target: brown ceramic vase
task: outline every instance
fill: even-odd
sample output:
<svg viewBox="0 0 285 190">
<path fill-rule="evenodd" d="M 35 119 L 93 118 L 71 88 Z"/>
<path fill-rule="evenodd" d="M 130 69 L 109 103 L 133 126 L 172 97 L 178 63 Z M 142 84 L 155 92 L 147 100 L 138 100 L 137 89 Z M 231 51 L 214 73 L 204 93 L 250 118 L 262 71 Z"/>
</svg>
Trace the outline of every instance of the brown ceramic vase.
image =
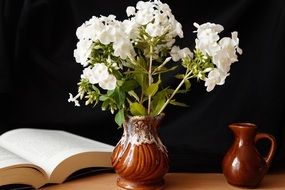
<svg viewBox="0 0 285 190">
<path fill-rule="evenodd" d="M 235 136 L 235 139 L 231 147 L 228 151 L 224 157 L 222 167 L 223 165 L 223 173 L 228 183 L 235 186 L 247 188 L 254 188 L 258 186 L 262 180 L 268 169 L 271 163 L 276 147 L 276 143 L 275 139 L 272 135 L 264 133 L 257 133 L 257 128 L 255 124 L 249 123 L 235 123 L 228 126 L 233 132 Z M 266 139 L 270 140 L 271 144 L 270 150 L 265 158 L 259 154 L 254 144 L 261 139 Z"/>
<path fill-rule="evenodd" d="M 118 175 L 117 181 L 117 185 L 125 189 L 136 190 L 159 190 L 164 188 L 164 181 L 163 177 L 167 172 L 169 168 L 169 162 L 166 148 L 162 143 L 157 133 L 157 129 L 164 115 L 162 113 L 159 117 L 143 116 L 128 117 L 123 125 L 124 129 L 123 135 L 114 150 L 112 156 L 112 164 L 114 169 Z"/>
</svg>

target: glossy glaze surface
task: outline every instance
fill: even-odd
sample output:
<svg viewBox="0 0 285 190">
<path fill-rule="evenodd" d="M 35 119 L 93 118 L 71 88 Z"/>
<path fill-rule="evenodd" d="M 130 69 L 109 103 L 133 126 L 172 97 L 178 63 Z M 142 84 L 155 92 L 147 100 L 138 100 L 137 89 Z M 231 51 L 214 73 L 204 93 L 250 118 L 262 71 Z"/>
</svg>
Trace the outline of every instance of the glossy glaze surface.
<svg viewBox="0 0 285 190">
<path fill-rule="evenodd" d="M 112 164 L 116 172 L 119 176 L 117 180 L 117 184 L 121 187 L 126 189 L 139 190 L 154 190 L 163 189 L 164 185 L 164 181 L 163 177 L 167 172 L 169 168 L 169 162 L 166 148 L 165 147 L 160 140 L 157 133 L 157 129 L 163 116 L 162 114 L 161 116 L 156 118 L 144 116 L 140 117 L 131 117 L 127 119 L 124 125 L 124 133 L 121 139 L 117 145 L 113 152 L 112 159 Z"/>
<path fill-rule="evenodd" d="M 226 179 L 231 185 L 242 187 L 254 188 L 258 186 L 266 173 L 271 163 L 276 147 L 276 143 L 275 139 L 272 135 L 264 133 L 257 133 L 257 128 L 254 124 L 250 123 L 236 123 L 228 126 L 233 132 L 235 136 L 235 139 L 231 147 L 228 151 L 224 157 L 222 167 L 223 165 L 223 172 Z M 267 156 L 265 158 L 260 155 L 255 146 L 255 142 L 261 139 L 267 139 L 271 141 L 271 146 Z"/>
</svg>

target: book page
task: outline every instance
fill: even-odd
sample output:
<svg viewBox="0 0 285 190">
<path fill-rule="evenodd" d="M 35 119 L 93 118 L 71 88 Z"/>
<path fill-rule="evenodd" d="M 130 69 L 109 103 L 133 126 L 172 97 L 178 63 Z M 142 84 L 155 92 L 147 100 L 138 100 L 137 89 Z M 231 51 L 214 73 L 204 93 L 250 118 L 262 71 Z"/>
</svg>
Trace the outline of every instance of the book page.
<svg viewBox="0 0 285 190">
<path fill-rule="evenodd" d="M 0 144 L 4 147 L 35 164 L 43 168 L 50 177 L 53 171 L 61 162 L 67 158 L 77 154 L 95 152 L 101 154 L 108 153 L 110 156 L 114 147 L 106 144 L 89 139 L 76 135 L 63 131 L 56 130 L 40 129 L 35 129 L 23 128 L 9 131 L 1 135 L 0 140 Z M 111 166 L 110 158 L 105 165 Z M 78 165 L 79 168 L 80 163 L 74 163 Z"/>
<path fill-rule="evenodd" d="M 11 152 L 0 146 L 0 186 L 4 185 L 19 184 L 24 184 L 31 185 L 37 188 L 41 186 L 47 182 L 47 177 L 44 171 L 39 167 Z"/>
<path fill-rule="evenodd" d="M 32 163 L 28 161 L 11 152 L 4 148 L 0 146 L 0 169 L 6 168 L 9 167 L 13 167 L 19 165 L 27 164 L 31 164 Z"/>
</svg>

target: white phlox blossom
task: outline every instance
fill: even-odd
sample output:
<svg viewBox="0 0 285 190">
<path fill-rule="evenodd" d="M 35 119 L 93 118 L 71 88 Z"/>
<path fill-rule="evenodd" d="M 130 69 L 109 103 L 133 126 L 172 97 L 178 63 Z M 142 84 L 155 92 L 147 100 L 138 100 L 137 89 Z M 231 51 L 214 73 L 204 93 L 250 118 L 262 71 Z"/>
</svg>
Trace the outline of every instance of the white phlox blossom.
<svg viewBox="0 0 285 190">
<path fill-rule="evenodd" d="M 103 89 L 107 90 L 111 90 L 115 89 L 116 85 L 116 77 L 109 73 L 108 68 L 105 64 L 101 63 L 96 63 L 92 68 L 88 67 L 83 70 L 83 74 L 81 76 L 82 79 L 86 79 L 92 84 L 99 84 L 99 86 Z"/>
<path fill-rule="evenodd" d="M 236 50 L 240 55 L 242 54 L 242 50 L 243 49 L 239 48 L 239 43 L 238 32 L 235 31 L 231 33 L 232 37 L 232 43 Z"/>
<path fill-rule="evenodd" d="M 146 32 L 152 37 L 157 37 L 167 33 L 168 37 L 165 37 L 171 40 L 177 36 L 177 35 L 181 38 L 183 38 L 183 33 L 181 24 L 176 20 L 174 16 L 171 12 L 171 10 L 168 5 L 163 3 L 158 0 L 153 0 L 155 1 L 150 1 L 146 2 L 140 1 L 136 4 L 136 8 L 132 7 L 131 6 L 127 8 L 127 15 L 131 18 L 130 22 L 134 22 L 137 23 L 132 25 L 139 27 L 140 26 L 146 26 Z"/>
<path fill-rule="evenodd" d="M 177 46 L 173 46 L 170 52 L 170 54 L 172 58 L 172 60 L 176 62 L 187 56 L 190 58 L 193 58 L 193 53 L 189 50 L 191 49 L 187 48 L 179 49 L 181 48 Z"/>
<path fill-rule="evenodd" d="M 94 41 L 98 38 L 97 35 L 98 35 L 97 31 L 99 30 L 103 30 L 104 26 L 104 24 L 95 16 L 91 16 L 93 17 L 89 20 L 85 22 L 79 27 L 78 27 L 76 31 L 76 35 L 79 40 L 87 40 Z"/>
<path fill-rule="evenodd" d="M 139 27 L 138 27 L 139 25 L 133 20 L 131 20 L 127 19 L 123 21 L 122 24 L 124 28 L 124 30 L 129 39 L 134 40 L 132 39 L 136 39 L 139 34 Z"/>
<path fill-rule="evenodd" d="M 77 29 L 76 34 L 79 40 L 77 47 L 74 51 L 74 57 L 76 58 L 76 62 L 80 63 L 84 66 L 88 66 L 88 59 L 92 50 L 92 44 L 98 41 L 105 45 L 112 43 L 114 51 L 114 55 L 119 57 L 125 59 L 129 56 L 135 54 L 131 43 L 129 37 L 125 31 L 125 27 L 122 22 L 116 20 L 116 18 L 114 15 L 110 15 L 107 17 L 103 16 L 99 17 L 94 16 L 89 20 L 84 23 Z"/>
<path fill-rule="evenodd" d="M 84 67 L 88 65 L 88 59 L 90 55 L 92 48 L 91 49 L 92 41 L 88 40 L 80 40 L 77 44 L 77 49 L 74 50 L 74 55 L 76 62 L 81 63 Z"/>
<path fill-rule="evenodd" d="M 75 106 L 79 106 L 78 107 L 80 106 L 78 99 L 80 96 L 79 92 L 74 98 L 73 96 L 70 92 L 69 94 L 69 97 L 68 102 L 74 102 Z"/>
<path fill-rule="evenodd" d="M 226 73 L 225 73 L 216 68 L 215 68 L 208 73 L 208 77 L 205 80 L 205 85 L 207 88 L 205 89 L 209 92 L 213 90 L 216 84 L 217 85 L 223 85 L 227 76 L 230 74 Z"/>
<path fill-rule="evenodd" d="M 99 64 L 95 64 L 93 68 L 89 68 L 89 67 L 84 69 L 81 78 L 87 79 L 91 84 L 96 84 L 108 78 L 109 72 L 108 73 L 108 68 L 105 64 L 101 63 L 97 63 Z"/>
<path fill-rule="evenodd" d="M 90 67 L 86 67 L 83 71 L 82 75 L 81 76 L 82 79 L 86 79 L 91 84 L 99 84 L 100 87 L 105 90 L 111 90 L 115 89 L 117 80 L 115 76 L 109 73 L 108 68 L 105 64 L 101 63 L 97 63 L 99 64 L 95 64 L 92 68 Z M 78 98 L 79 98 L 83 95 L 79 92 L 74 98 L 70 92 L 68 102 L 74 102 L 75 106 L 80 106 Z"/>
<path fill-rule="evenodd" d="M 193 32 L 197 32 L 197 37 L 200 38 L 204 36 L 206 34 L 204 33 L 209 33 L 210 30 L 212 32 L 210 33 L 217 34 L 224 30 L 223 26 L 222 25 L 208 22 L 201 25 L 200 25 L 197 23 L 195 21 L 193 25 L 197 28 L 197 30 Z M 217 36 L 215 36 L 216 41 L 220 38 Z"/>
<path fill-rule="evenodd" d="M 219 47 L 218 43 L 217 43 L 220 38 L 218 34 L 222 31 L 223 31 L 223 26 L 218 24 L 215 24 L 207 22 L 207 23 L 200 25 L 196 23 L 194 23 L 194 26 L 198 29 L 194 32 L 197 32 L 197 39 L 195 40 L 196 46 L 196 48 L 201 50 L 203 54 L 211 56 L 214 56 L 220 48 Z"/>
<path fill-rule="evenodd" d="M 214 54 L 212 58 L 213 63 L 216 65 L 216 68 L 210 71 L 207 78 L 205 80 L 205 86 L 207 87 L 207 91 L 212 91 L 216 84 L 217 85 L 223 85 L 226 78 L 229 74 L 228 72 L 230 71 L 231 64 L 238 61 L 237 57 L 237 53 L 242 54 L 242 50 L 238 47 L 239 43 L 239 40 L 237 36 L 237 32 L 233 32 L 232 34 L 232 38 L 226 37 L 222 38 L 217 44 L 218 47 Z"/>
<path fill-rule="evenodd" d="M 203 81 L 207 92 L 212 91 L 216 85 L 223 85 L 226 79 L 230 74 L 231 64 L 238 61 L 238 54 L 243 54 L 239 46 L 238 32 L 232 32 L 230 37 L 220 37 L 220 34 L 224 29 L 222 25 L 208 22 L 203 24 L 193 23 L 197 36 L 195 40 L 195 47 L 193 51 L 187 47 L 183 48 L 175 44 L 177 38 L 183 38 L 183 33 L 182 26 L 176 19 L 168 5 L 160 0 L 138 0 L 135 6 L 128 6 L 125 11 L 127 16 L 126 19 L 121 21 L 117 20 L 115 15 L 93 17 L 82 24 L 76 31 L 76 35 L 79 40 L 74 51 L 75 60 L 83 66 L 80 82 L 78 84 L 78 94 L 74 96 L 70 93 L 68 102 L 73 102 L 76 106 L 80 106 L 79 101 L 85 99 L 85 105 L 96 105 L 101 104 L 102 111 L 108 110 L 115 115 L 115 122 L 121 127 L 129 118 L 125 116 L 152 116 L 156 117 L 161 115 L 169 104 L 178 105 L 185 105 L 176 101 L 175 95 L 185 92 L 190 91 L 193 80 L 198 82 Z M 179 82 L 169 86 L 164 80 L 167 73 L 179 80 Z"/>
<path fill-rule="evenodd" d="M 129 17 L 135 14 L 136 9 L 134 9 L 136 8 L 132 6 L 128 6 L 126 10 L 127 16 Z"/>
<path fill-rule="evenodd" d="M 138 1 L 136 5 L 137 12 L 134 14 L 133 15 L 135 16 L 135 20 L 137 23 L 141 25 L 145 25 L 149 23 L 153 20 L 153 16 L 154 8 L 153 3 L 149 1 L 149 2 Z"/>
<path fill-rule="evenodd" d="M 74 51 L 74 56 L 76 60 L 76 62 L 81 63 L 84 67 L 88 65 L 88 59 L 92 50 L 92 45 L 95 40 L 98 39 L 98 33 L 97 31 L 103 30 L 104 25 L 97 17 L 93 16 L 92 18 L 84 23 L 79 27 L 77 29 L 76 34 L 79 40 L 77 44 L 77 47 Z"/>
<path fill-rule="evenodd" d="M 109 74 L 107 78 L 106 79 L 99 82 L 99 86 L 103 89 L 108 90 L 114 90 L 116 87 L 116 81 L 117 81 L 114 75 Z"/>
<path fill-rule="evenodd" d="M 229 72 L 231 64 L 234 62 L 238 61 L 236 53 L 236 49 L 231 38 L 225 37 L 226 38 L 222 38 L 219 42 L 219 46 L 220 48 L 217 52 L 215 56 L 213 56 L 213 62 L 217 67 L 218 68 L 224 72 Z"/>
</svg>

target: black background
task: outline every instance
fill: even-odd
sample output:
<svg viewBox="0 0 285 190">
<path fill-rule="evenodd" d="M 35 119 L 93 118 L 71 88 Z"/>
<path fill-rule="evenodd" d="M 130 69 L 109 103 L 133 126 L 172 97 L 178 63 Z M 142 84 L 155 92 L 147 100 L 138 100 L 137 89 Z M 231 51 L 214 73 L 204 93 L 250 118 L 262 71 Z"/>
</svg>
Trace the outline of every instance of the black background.
<svg viewBox="0 0 285 190">
<path fill-rule="evenodd" d="M 227 126 L 234 122 L 251 122 L 257 124 L 259 132 L 271 133 L 276 137 L 278 145 L 276 154 L 272 164 L 272 170 L 284 167 L 285 159 L 284 104 L 285 38 L 285 9 L 284 0 L 244 0 L 218 1 L 208 0 L 190 1 L 169 0 L 163 2 L 168 3 L 178 21 L 182 24 L 184 33 L 184 40 L 177 40 L 179 45 L 193 48 L 195 36 L 193 22 L 201 24 L 205 22 L 212 22 L 222 24 L 225 29 L 220 35 L 229 36 L 232 31 L 238 31 L 243 55 L 239 56 L 239 61 L 232 65 L 230 75 L 223 86 L 217 86 L 212 92 L 207 93 L 203 83 L 193 83 L 192 90 L 187 95 L 179 98 L 190 106 L 186 108 L 174 107 L 169 106 L 165 111 L 166 115 L 159 131 L 163 142 L 168 147 L 172 171 L 193 171 L 202 172 L 221 171 L 221 160 L 233 141 L 233 135 Z M 82 69 L 81 65 L 75 62 L 73 54 L 77 41 L 75 33 L 77 28 L 85 21 L 94 16 L 114 14 L 120 20 L 125 19 L 125 8 L 130 5 L 135 6 L 136 1 L 99 0 L 0 0 L 0 117 L 1 133 L 14 128 L 22 127 L 62 129 L 87 137 L 115 145 L 123 132 L 117 127 L 110 112 L 102 112 L 100 108 L 87 106 L 76 107 L 71 103 L 67 102 L 69 92 L 75 94 Z M 258 143 L 258 147 L 263 155 L 266 151 L 268 143 Z"/>
</svg>

